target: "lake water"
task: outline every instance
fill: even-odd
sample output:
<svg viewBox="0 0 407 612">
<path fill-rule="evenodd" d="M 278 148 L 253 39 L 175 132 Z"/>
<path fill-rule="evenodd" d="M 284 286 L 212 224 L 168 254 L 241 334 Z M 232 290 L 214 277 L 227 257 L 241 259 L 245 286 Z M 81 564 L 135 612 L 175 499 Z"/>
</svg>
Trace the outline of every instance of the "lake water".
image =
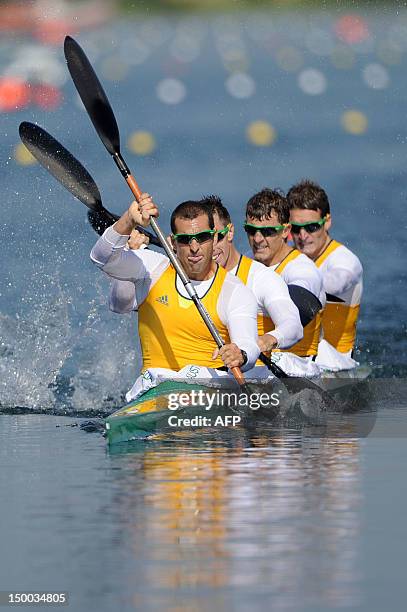
<svg viewBox="0 0 407 612">
<path fill-rule="evenodd" d="M 314 178 L 326 188 L 332 204 L 333 235 L 356 251 L 365 268 L 365 289 L 358 338 L 358 360 L 372 366 L 377 390 L 373 403 L 377 423 L 367 437 L 291 429 L 195 435 L 172 436 L 108 450 L 100 433 L 86 433 L 78 426 L 85 414 L 107 414 L 120 405 L 140 366 L 134 318 L 112 315 L 105 304 L 109 286 L 87 257 L 95 239 L 82 207 L 37 165 L 22 165 L 16 148 L 20 120 L 37 121 L 78 156 L 98 183 L 105 207 L 120 214 L 131 195 L 97 137 L 70 83 L 60 48 L 47 50 L 47 59 L 38 56 L 36 67 L 27 67 L 38 46 L 28 39 L 3 39 L 0 45 L 0 71 L 14 70 L 19 57 L 32 84 L 47 78 L 60 88 L 64 102 L 51 112 L 32 105 L 16 113 L 1 113 L 2 138 L 0 244 L 0 374 L 1 536 L 0 590 L 36 590 L 69 591 L 71 609 L 264 610 L 403 609 L 407 592 L 404 576 L 407 496 L 404 484 L 406 425 L 405 381 L 407 369 L 406 238 L 405 186 L 407 13 L 389 8 L 365 14 L 355 23 L 338 13 L 321 12 L 142 19 L 116 22 L 78 37 L 90 56 L 110 98 L 121 130 L 123 155 L 143 189 L 154 194 L 162 209 L 161 226 L 167 230 L 170 212 L 178 202 L 212 192 L 221 195 L 234 216 L 239 249 L 248 249 L 241 225 L 245 202 L 265 185 L 286 188 L 302 177 Z M 144 157 L 133 152 L 147 146 L 154 150 Z M 127 142 L 137 130 L 147 134 Z"/>
</svg>

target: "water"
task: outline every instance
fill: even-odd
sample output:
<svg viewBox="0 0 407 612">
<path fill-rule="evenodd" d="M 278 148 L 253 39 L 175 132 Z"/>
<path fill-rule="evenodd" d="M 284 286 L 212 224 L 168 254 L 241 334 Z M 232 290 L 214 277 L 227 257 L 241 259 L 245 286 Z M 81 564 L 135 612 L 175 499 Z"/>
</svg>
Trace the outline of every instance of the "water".
<svg viewBox="0 0 407 612">
<path fill-rule="evenodd" d="M 118 213 L 125 209 L 131 195 L 97 137 L 68 79 L 61 87 L 65 102 L 51 113 L 32 106 L 20 112 L 1 114 L 2 134 L 0 252 L 0 411 L 2 540 L 1 589 L 46 589 L 70 591 L 72 609 L 209 609 L 338 609 L 398 610 L 406 596 L 403 576 L 406 497 L 403 487 L 405 408 L 403 386 L 407 371 L 406 322 L 405 110 L 407 98 L 405 79 L 407 12 L 391 9 L 365 14 L 370 37 L 348 48 L 334 33 L 340 13 L 247 14 L 205 18 L 158 18 L 134 23 L 118 21 L 79 37 L 103 80 L 121 129 L 123 154 L 142 187 L 154 194 L 161 207 L 161 225 L 167 231 L 170 212 L 178 202 L 213 192 L 221 195 L 236 221 L 238 248 L 248 249 L 241 227 L 243 207 L 250 196 L 265 185 L 287 188 L 300 177 L 312 177 L 325 187 L 331 199 L 334 236 L 357 252 L 365 268 L 365 289 L 358 338 L 358 360 L 373 367 L 373 375 L 387 392 L 376 397 L 377 425 L 368 438 L 324 436 L 298 429 L 249 434 L 240 431 L 225 437 L 187 435 L 130 445 L 114 453 L 107 451 L 103 437 L 72 427 L 86 414 L 106 415 L 120 405 L 140 366 L 135 317 L 113 315 L 107 309 L 108 282 L 89 262 L 88 254 L 96 238 L 86 221 L 85 209 L 37 166 L 22 166 L 13 159 L 20 120 L 36 121 L 64 143 L 87 167 L 99 186 L 105 207 Z M 224 84 L 235 68 L 248 71 L 256 87 L 248 98 L 233 97 Z M 247 126 L 260 120 L 272 125 L 278 137 L 270 148 L 247 141 Z M 128 150 L 127 139 L 136 130 L 149 130 L 157 143 L 153 154 L 143 157 Z M 185 87 L 186 97 L 177 104 L 165 104 L 156 95 L 164 78 L 177 78 Z M 310 96 L 299 87 L 302 72 L 312 67 L 325 77 L 326 90 Z M 32 41 L 9 39 L 0 44 L 0 65 L 4 70 Z M 343 129 L 343 113 L 355 109 L 367 119 L 367 130 L 356 136 Z M 62 49 L 47 51 L 55 64 L 64 69 Z M 288 46 L 298 65 L 283 68 Z M 347 70 L 336 67 L 339 54 L 350 62 Z M 304 86 L 325 87 L 319 75 Z M 176 59 L 180 46 L 191 61 Z"/>
<path fill-rule="evenodd" d="M 101 437 L 79 431 L 76 420 L 52 416 L 0 416 L 2 515 L 1 539 L 4 552 L 1 576 L 1 589 L 68 591 L 71 610 L 152 609 L 241 610 L 263 609 L 324 610 L 333 609 L 382 610 L 386 602 L 395 611 L 404 609 L 405 588 L 405 498 L 402 489 L 395 498 L 394 482 L 403 482 L 406 457 L 405 437 L 390 439 L 374 433 L 367 439 L 314 437 L 294 430 L 275 431 L 271 429 L 250 435 L 236 433 L 222 439 L 190 435 L 127 445 L 108 453 Z"/>
</svg>

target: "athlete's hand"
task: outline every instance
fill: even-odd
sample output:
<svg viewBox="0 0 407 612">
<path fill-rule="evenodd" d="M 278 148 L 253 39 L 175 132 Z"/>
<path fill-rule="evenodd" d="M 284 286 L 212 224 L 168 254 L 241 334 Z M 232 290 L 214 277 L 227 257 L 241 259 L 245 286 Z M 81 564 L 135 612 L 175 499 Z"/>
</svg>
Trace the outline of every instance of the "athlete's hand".
<svg viewBox="0 0 407 612">
<path fill-rule="evenodd" d="M 212 359 L 216 360 L 219 355 L 227 368 L 231 368 L 235 367 L 239 367 L 243 365 L 245 360 L 240 349 L 237 345 L 233 343 L 223 345 L 220 349 L 216 348 L 212 356 Z"/>
<path fill-rule="evenodd" d="M 147 227 L 150 222 L 150 216 L 159 217 L 159 212 L 157 207 L 153 201 L 152 197 L 147 193 L 143 193 L 140 198 L 139 202 L 133 201 L 128 210 L 128 215 L 134 225 L 139 225 L 143 227 Z"/>
<path fill-rule="evenodd" d="M 278 342 L 276 338 L 270 334 L 264 334 L 263 336 L 259 336 L 257 342 L 261 352 L 268 352 L 275 348 L 276 347 Z"/>
<path fill-rule="evenodd" d="M 130 249 L 134 250 L 138 250 L 143 245 L 148 245 L 149 243 L 149 237 L 135 229 L 131 232 L 131 233 L 127 244 Z"/>
</svg>

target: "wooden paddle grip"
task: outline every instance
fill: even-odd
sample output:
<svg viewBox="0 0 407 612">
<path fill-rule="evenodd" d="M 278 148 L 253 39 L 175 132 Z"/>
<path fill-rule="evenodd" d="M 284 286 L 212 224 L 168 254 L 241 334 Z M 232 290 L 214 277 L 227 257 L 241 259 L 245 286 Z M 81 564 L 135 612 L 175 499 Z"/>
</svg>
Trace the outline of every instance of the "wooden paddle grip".
<svg viewBox="0 0 407 612">
<path fill-rule="evenodd" d="M 142 192 L 135 179 L 131 174 L 126 177 L 126 181 L 135 197 L 137 201 L 139 201 L 142 194 Z"/>
<path fill-rule="evenodd" d="M 243 375 L 239 367 L 234 367 L 230 369 L 230 370 L 235 378 L 239 385 L 243 385 L 245 384 L 245 380 Z"/>
</svg>

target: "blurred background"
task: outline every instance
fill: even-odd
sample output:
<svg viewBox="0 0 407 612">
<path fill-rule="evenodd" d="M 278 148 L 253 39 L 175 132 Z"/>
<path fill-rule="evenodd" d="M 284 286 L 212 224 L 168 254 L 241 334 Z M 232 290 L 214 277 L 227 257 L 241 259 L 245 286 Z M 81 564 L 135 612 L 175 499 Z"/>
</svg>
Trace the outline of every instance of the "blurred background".
<svg viewBox="0 0 407 612">
<path fill-rule="evenodd" d="M 1 215 L 0 220 L 0 366 L 1 372 L 0 405 L 84 409 L 117 406 L 137 372 L 139 362 L 135 318 L 111 315 L 106 305 L 110 283 L 91 265 L 88 255 L 96 237 L 86 220 L 86 209 L 50 177 L 19 142 L 18 127 L 21 120 L 36 122 L 62 142 L 89 170 L 99 187 L 105 207 L 121 214 L 132 196 L 99 140 L 68 75 L 62 47 L 66 33 L 75 37 L 89 56 L 114 108 L 121 134 L 122 153 L 142 188 L 154 195 L 161 208 L 161 225 L 168 232 L 169 214 L 178 202 L 210 193 L 219 194 L 233 213 L 239 248 L 247 252 L 248 245 L 242 229 L 243 213 L 248 198 L 264 186 L 287 188 L 305 176 L 319 182 L 328 192 L 332 208 L 334 237 L 348 245 L 360 257 L 365 269 L 365 288 L 357 352 L 360 362 L 373 364 L 375 376 L 403 376 L 406 371 L 405 226 L 407 12 L 399 3 L 345 2 L 252 2 L 173 0 L 137 2 L 39 0 L 34 2 L 0 2 Z"/>
<path fill-rule="evenodd" d="M 405 395 L 402 385 L 407 372 L 406 202 L 407 12 L 402 3 L 191 0 L 0 2 L 0 474 L 3 562 L 0 572 L 3 589 L 69 591 L 71 610 L 263 611 L 404 610 L 406 597 L 405 564 Z M 386 433 L 359 439 L 345 421 L 343 436 L 333 437 L 314 427 L 257 430 L 233 428 L 223 432 L 192 432 L 107 449 L 101 436 L 78 430 L 78 415 L 109 413 L 120 405 L 140 366 L 135 315 L 120 317 L 108 311 L 109 282 L 91 263 L 88 255 L 97 237 L 87 221 L 86 209 L 37 164 L 18 139 L 20 121 L 37 122 L 70 149 L 88 169 L 98 185 L 106 208 L 119 214 L 127 208 L 132 196 L 90 123 L 69 76 L 62 49 L 65 34 L 73 35 L 89 55 L 112 104 L 121 132 L 122 153 L 141 187 L 153 194 L 160 206 L 162 229 L 169 231 L 169 215 L 179 201 L 218 193 L 234 215 L 239 249 L 248 250 L 242 226 L 246 200 L 264 186 L 287 188 L 303 177 L 319 181 L 332 202 L 333 236 L 358 254 L 365 269 L 365 286 L 358 335 L 357 359 L 372 366 L 377 386 L 385 388 L 373 405 Z M 51 416 L 20 415 L 19 411 L 47 411 Z M 400 395 L 392 395 L 398 377 Z"/>
</svg>

